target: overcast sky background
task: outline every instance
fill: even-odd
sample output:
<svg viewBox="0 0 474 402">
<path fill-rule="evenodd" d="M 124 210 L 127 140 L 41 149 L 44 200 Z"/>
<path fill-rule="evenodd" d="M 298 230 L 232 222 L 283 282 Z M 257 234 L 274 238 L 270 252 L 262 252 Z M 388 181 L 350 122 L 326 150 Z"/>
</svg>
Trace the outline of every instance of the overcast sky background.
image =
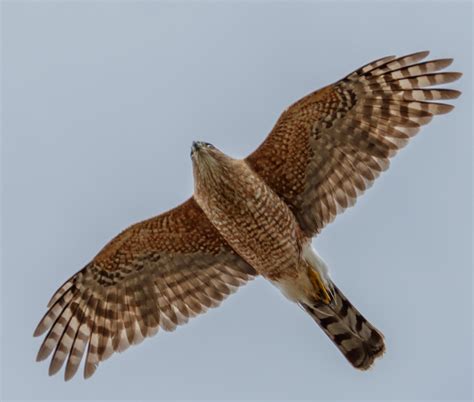
<svg viewBox="0 0 474 402">
<path fill-rule="evenodd" d="M 301 399 L 424 399 L 467 400 L 472 398 L 472 209 L 472 6 L 470 2 L 194 2 L 41 2 L 3 1 L 2 6 L 2 266 L 2 398 L 7 399 Z M 335 282 L 386 336 L 387 352 L 368 373 L 354 370 L 310 318 L 261 278 L 247 285 L 222 305 L 171 333 L 163 333 L 102 363 L 91 380 L 83 381 L 82 372 L 67 384 L 60 375 L 47 377 L 47 364 L 34 362 L 41 340 L 31 337 L 51 295 L 64 280 L 87 263 L 110 238 L 131 223 L 161 213 L 183 201 L 192 193 L 192 174 L 189 153 L 192 140 L 206 140 L 236 158 L 250 153 L 265 137 L 284 108 L 308 92 L 335 81 L 361 65 L 387 54 L 402 54 L 430 48 L 433 57 L 455 57 L 452 69 L 464 72 L 463 79 L 450 86 L 464 91 L 453 112 L 435 119 L 394 161 L 391 168 L 358 203 L 327 228 L 313 243 L 330 266 Z"/>
</svg>

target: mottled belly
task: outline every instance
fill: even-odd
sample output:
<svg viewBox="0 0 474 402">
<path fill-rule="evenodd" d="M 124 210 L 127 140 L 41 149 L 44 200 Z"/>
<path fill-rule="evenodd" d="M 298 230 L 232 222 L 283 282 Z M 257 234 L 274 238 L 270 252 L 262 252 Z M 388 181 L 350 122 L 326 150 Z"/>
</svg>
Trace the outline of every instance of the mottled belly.
<svg viewBox="0 0 474 402">
<path fill-rule="evenodd" d="M 277 279 L 283 276 L 297 276 L 300 257 L 300 247 L 298 243 L 298 234 L 297 223 L 293 215 L 287 206 L 259 177 L 241 174 L 233 180 L 219 185 L 208 195 L 206 200 L 198 199 L 199 203 L 210 220 L 231 247 L 261 274 L 271 279 Z"/>
</svg>

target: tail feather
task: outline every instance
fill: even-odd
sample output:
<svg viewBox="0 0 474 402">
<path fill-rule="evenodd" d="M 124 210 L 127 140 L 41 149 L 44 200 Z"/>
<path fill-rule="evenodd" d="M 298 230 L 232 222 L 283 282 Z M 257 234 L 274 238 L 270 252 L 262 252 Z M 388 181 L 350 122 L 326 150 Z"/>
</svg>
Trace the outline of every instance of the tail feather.
<svg viewBox="0 0 474 402">
<path fill-rule="evenodd" d="M 322 302 L 311 306 L 307 304 L 301 303 L 303 307 L 312 317 L 339 349 L 350 363 L 357 369 L 366 370 L 372 365 L 375 359 L 383 354 L 385 350 L 384 339 L 382 333 L 369 323 L 347 299 L 337 287 L 333 285 L 334 295 L 332 302 L 328 304 Z"/>
</svg>

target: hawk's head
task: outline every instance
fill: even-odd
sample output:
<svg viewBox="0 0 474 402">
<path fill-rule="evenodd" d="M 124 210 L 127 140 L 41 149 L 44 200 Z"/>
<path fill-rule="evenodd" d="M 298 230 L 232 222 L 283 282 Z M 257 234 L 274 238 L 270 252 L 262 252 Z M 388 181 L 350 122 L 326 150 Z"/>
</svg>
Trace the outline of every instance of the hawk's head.
<svg viewBox="0 0 474 402">
<path fill-rule="evenodd" d="M 216 150 L 216 148 L 211 144 L 206 142 L 200 141 L 193 141 L 191 148 L 191 156 L 193 159 L 194 154 L 200 152 L 207 152 L 210 150 Z"/>
<path fill-rule="evenodd" d="M 226 155 L 211 144 L 199 141 L 193 141 L 191 149 L 191 157 L 193 164 L 193 169 L 195 181 L 196 184 L 202 183 L 212 184 L 209 182 L 215 182 L 220 178 L 224 178 L 231 167 L 233 159 Z"/>
</svg>

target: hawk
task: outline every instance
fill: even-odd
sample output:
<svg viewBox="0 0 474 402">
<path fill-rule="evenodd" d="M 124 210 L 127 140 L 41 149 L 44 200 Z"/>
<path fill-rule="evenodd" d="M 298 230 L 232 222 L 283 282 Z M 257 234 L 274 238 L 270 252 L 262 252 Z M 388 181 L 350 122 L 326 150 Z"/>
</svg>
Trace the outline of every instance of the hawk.
<svg viewBox="0 0 474 402">
<path fill-rule="evenodd" d="M 47 311 L 34 332 L 36 337 L 47 332 L 36 359 L 43 360 L 52 354 L 49 375 L 57 373 L 65 362 L 65 380 L 73 378 L 85 353 L 84 377 L 91 377 L 100 362 L 156 333 L 160 329 L 170 332 L 190 318 L 217 306 L 240 286 L 258 275 L 270 281 L 290 300 L 302 307 L 316 322 L 355 368 L 365 370 L 385 351 L 383 334 L 364 318 L 331 280 L 327 266 L 312 246 L 311 240 L 342 211 L 354 204 L 356 200 L 389 165 L 389 160 L 435 115 L 448 113 L 454 106 L 434 101 L 458 98 L 460 91 L 430 87 L 455 81 L 462 73 L 438 72 L 453 63 L 451 58 L 423 61 L 430 52 L 424 51 L 401 57 L 390 56 L 373 61 L 334 83 L 307 95 L 285 110 L 268 136 L 256 151 L 243 160 L 233 159 L 206 142 L 194 142 L 191 151 L 194 180 L 194 192 L 191 198 L 170 211 L 131 226 L 114 238 L 82 269 L 65 282 L 50 299 Z"/>
</svg>

